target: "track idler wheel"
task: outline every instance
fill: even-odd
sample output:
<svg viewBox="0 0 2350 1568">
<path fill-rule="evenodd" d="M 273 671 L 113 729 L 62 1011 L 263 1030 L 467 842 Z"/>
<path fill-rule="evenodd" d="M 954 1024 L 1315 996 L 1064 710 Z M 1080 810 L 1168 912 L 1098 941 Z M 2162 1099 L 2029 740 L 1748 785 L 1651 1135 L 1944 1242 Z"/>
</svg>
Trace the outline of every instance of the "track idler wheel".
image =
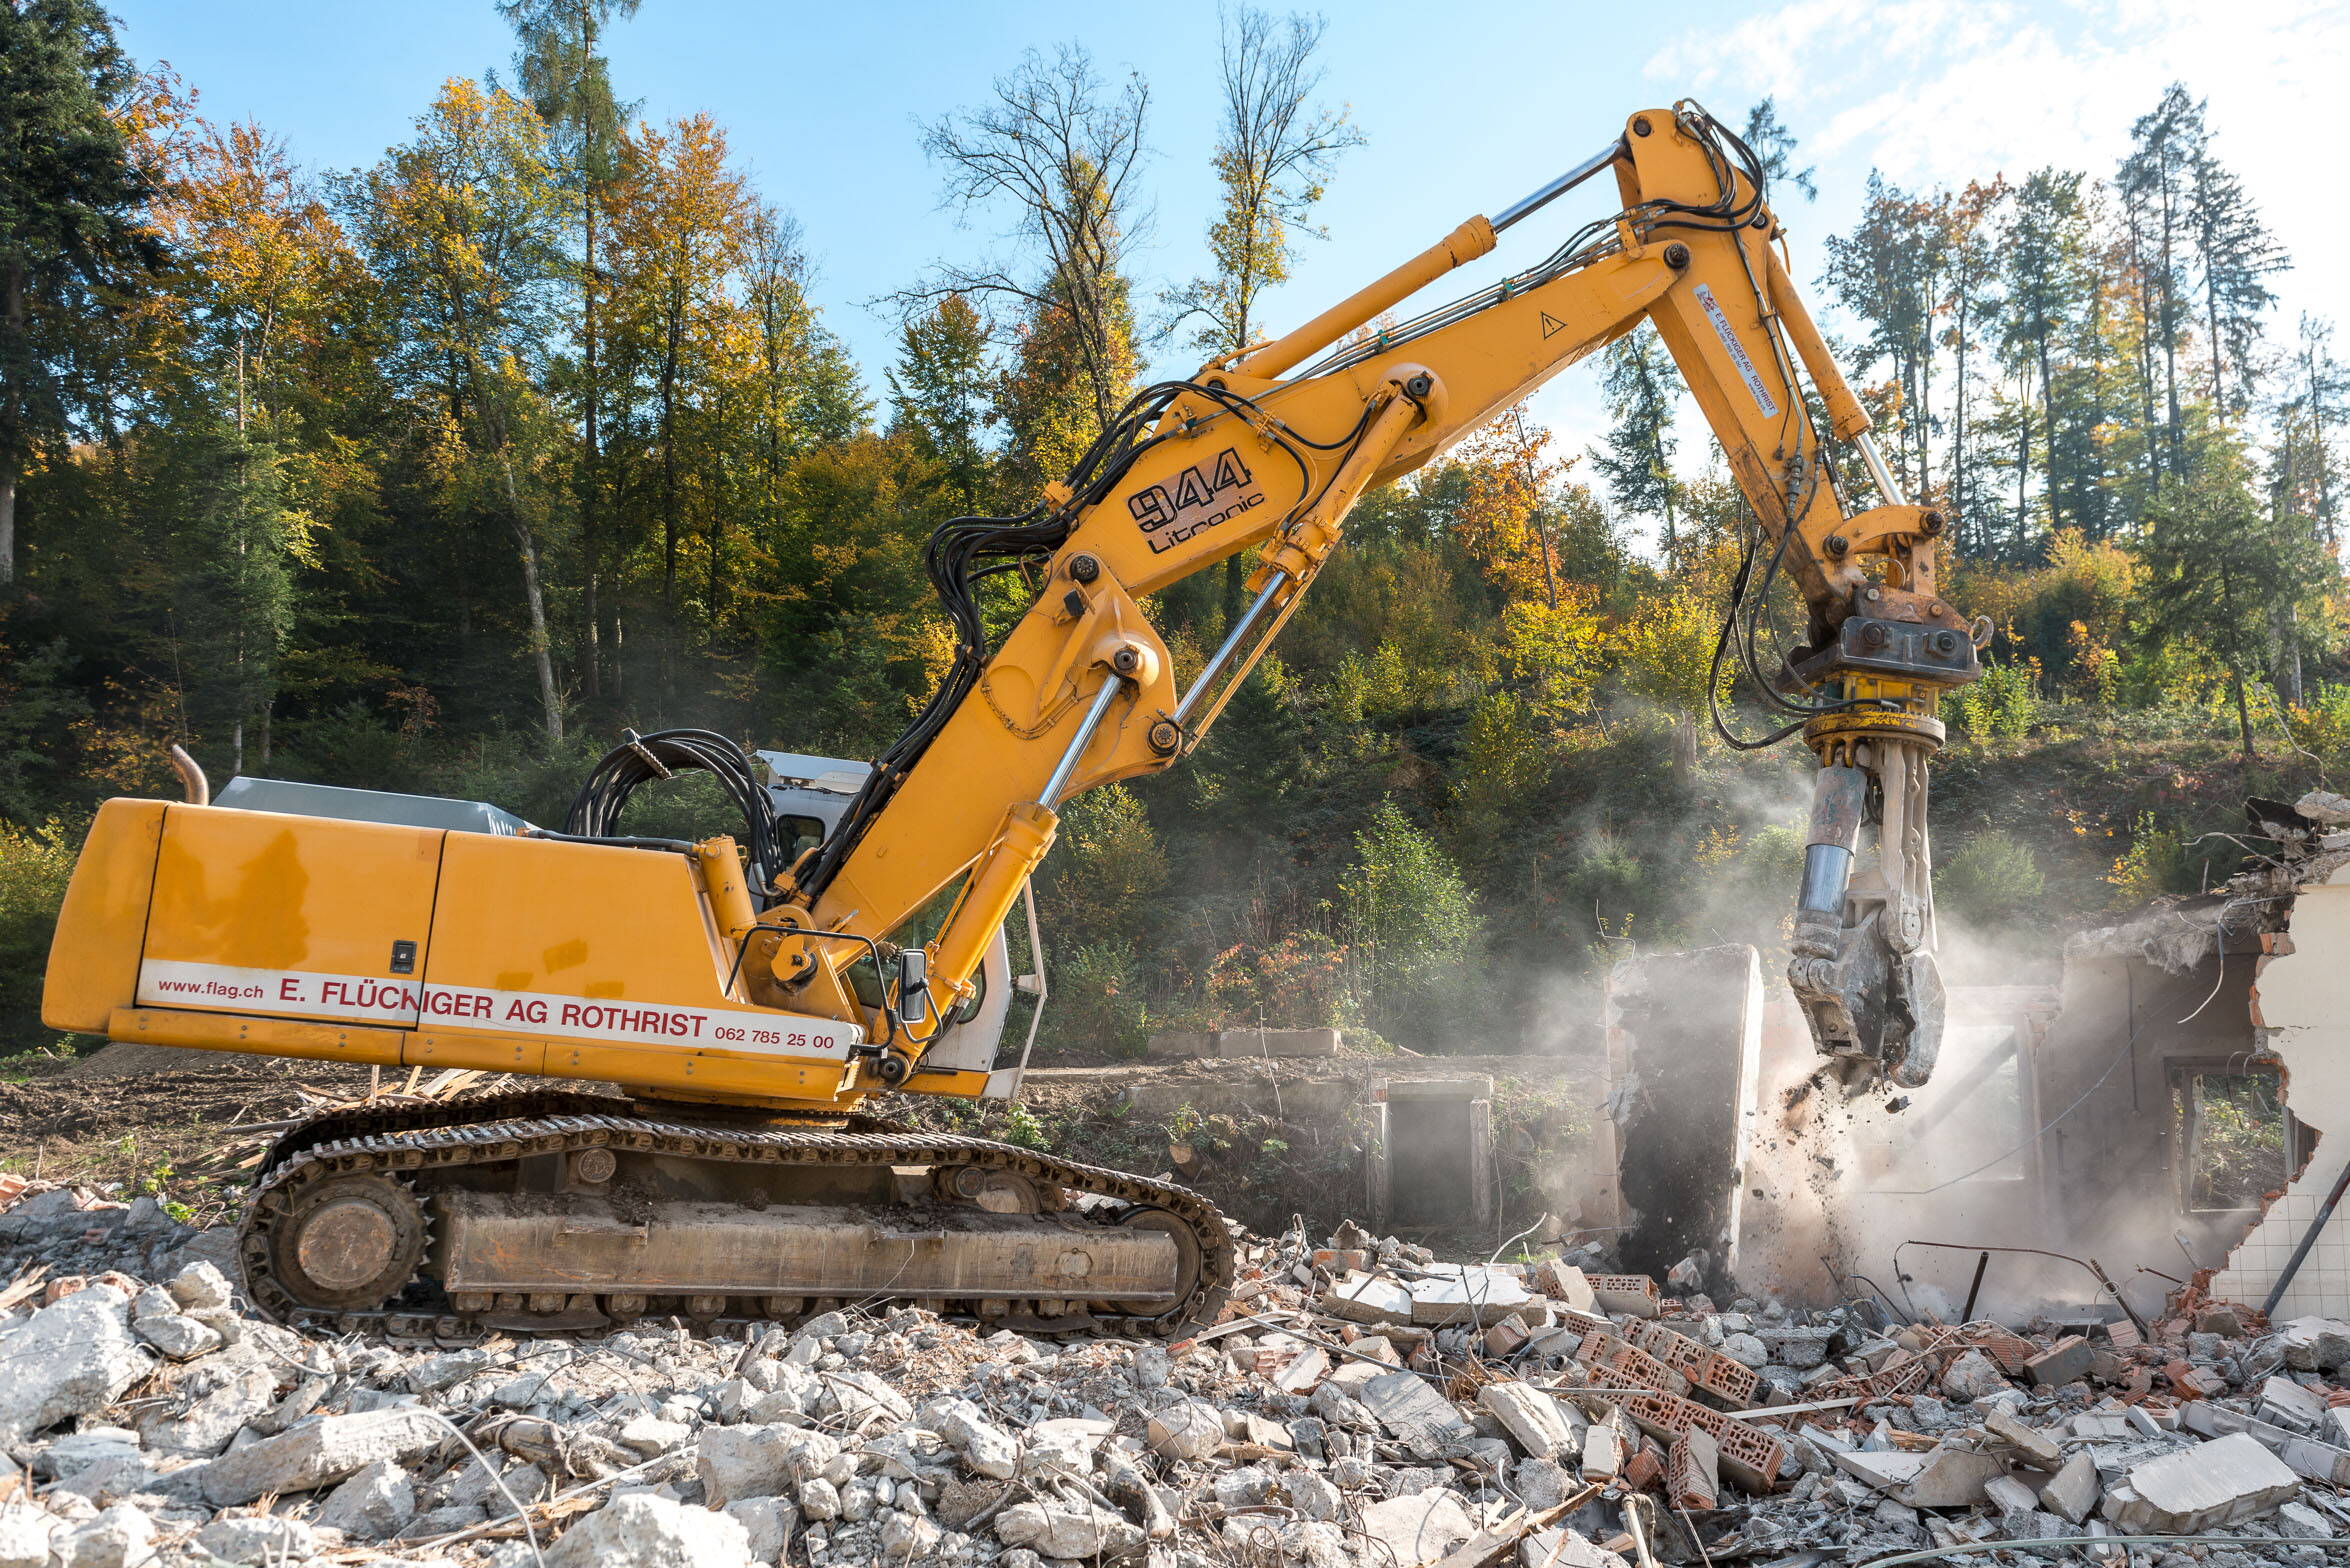
<svg viewBox="0 0 2350 1568">
<path fill-rule="evenodd" d="M 327 1310 L 366 1311 L 383 1307 L 415 1277 L 430 1242 L 430 1227 L 422 1207 L 406 1184 L 382 1174 L 345 1173 L 320 1180 L 301 1193 L 270 1237 L 269 1263 L 279 1285 L 300 1305 Z"/>
</svg>

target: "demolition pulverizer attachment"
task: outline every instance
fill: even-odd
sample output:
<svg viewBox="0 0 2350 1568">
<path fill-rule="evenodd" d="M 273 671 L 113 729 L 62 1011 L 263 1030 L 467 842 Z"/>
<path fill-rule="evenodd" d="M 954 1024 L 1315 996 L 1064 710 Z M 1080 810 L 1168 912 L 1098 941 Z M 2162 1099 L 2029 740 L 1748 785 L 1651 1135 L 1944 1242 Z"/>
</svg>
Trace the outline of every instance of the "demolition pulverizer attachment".
<svg viewBox="0 0 2350 1568">
<path fill-rule="evenodd" d="M 1935 958 L 1930 849 L 1926 829 L 1926 761 L 1940 735 L 1906 734 L 1907 726 L 1879 726 L 1863 740 L 1839 724 L 1817 773 L 1788 977 L 1820 1051 L 1838 1066 L 1847 1089 L 1866 1089 L 1881 1077 L 1902 1088 L 1920 1087 L 1931 1077 L 1944 1028 L 1944 989 Z M 1873 856 L 1855 869 L 1864 829 L 1873 829 Z"/>
</svg>

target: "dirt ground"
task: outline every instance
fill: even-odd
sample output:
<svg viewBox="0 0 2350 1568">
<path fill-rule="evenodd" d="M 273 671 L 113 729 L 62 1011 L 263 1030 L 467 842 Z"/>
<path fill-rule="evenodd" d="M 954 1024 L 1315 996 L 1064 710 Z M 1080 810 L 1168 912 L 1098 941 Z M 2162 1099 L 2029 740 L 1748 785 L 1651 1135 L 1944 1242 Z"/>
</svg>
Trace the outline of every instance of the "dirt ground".
<svg viewBox="0 0 2350 1568">
<path fill-rule="evenodd" d="M 0 1172 L 120 1184 L 124 1193 L 159 1191 L 195 1208 L 232 1202 L 241 1185 L 220 1157 L 225 1146 L 247 1142 L 240 1130 L 297 1116 L 307 1098 L 304 1088 L 335 1098 L 365 1093 L 367 1070 L 308 1061 L 200 1053 L 155 1046 L 115 1045 L 79 1060 L 37 1066 L 22 1082 L 0 1083 Z"/>
<path fill-rule="evenodd" d="M 1129 1062 L 1113 1067 L 1056 1067 L 1031 1074 L 1019 1106 L 910 1096 L 871 1101 L 866 1108 L 888 1117 L 1022 1143 L 1093 1163 L 1185 1180 L 1248 1224 L 1277 1229 L 1301 1209 L 1333 1224 L 1358 1200 L 1362 1159 L 1355 1117 L 1309 1109 L 1320 1097 L 1294 1092 L 1316 1079 L 1360 1079 L 1367 1069 L 1401 1064 L 1342 1058 L 1245 1062 Z M 0 1171 L 114 1185 L 120 1197 L 149 1191 L 202 1213 L 232 1211 L 243 1201 L 242 1167 L 278 1126 L 311 1113 L 325 1101 L 360 1098 L 368 1090 L 369 1070 L 340 1064 L 116 1044 L 83 1059 L 34 1064 L 21 1082 L 0 1082 Z M 1539 1176 L 1580 1133 L 1561 1120 L 1561 1107 L 1591 1098 L 1572 1073 L 1551 1088 L 1526 1087 L 1496 1101 L 1510 1208 L 1556 1206 L 1536 1190 Z M 535 1080 L 490 1077 L 475 1092 Z M 1458 1058 L 1445 1062 L 1490 1071 L 1494 1060 Z M 406 1073 L 387 1068 L 382 1086 L 398 1090 Z"/>
</svg>

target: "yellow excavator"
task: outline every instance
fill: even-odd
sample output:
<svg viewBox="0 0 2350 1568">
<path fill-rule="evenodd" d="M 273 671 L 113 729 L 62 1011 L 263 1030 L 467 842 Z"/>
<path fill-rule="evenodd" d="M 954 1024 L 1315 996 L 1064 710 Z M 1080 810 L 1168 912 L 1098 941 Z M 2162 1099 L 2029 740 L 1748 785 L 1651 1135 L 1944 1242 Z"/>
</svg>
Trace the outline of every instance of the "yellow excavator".
<svg viewBox="0 0 2350 1568">
<path fill-rule="evenodd" d="M 987 1094 L 1006 981 L 1001 933 L 1055 834 L 1059 804 L 1085 789 L 1170 768 L 1200 741 L 1326 565 L 1358 497 L 1423 465 L 1567 366 L 1652 321 L 1718 438 L 1753 518 L 1714 668 L 1735 662 L 1785 722 L 1753 745 L 1800 732 L 1820 761 L 1788 975 L 1821 1047 L 1850 1087 L 1923 1082 L 1941 1031 L 1925 804 L 1938 694 L 1977 677 L 1978 634 L 1939 596 L 1934 565 L 1942 514 L 1904 499 L 1789 275 L 1754 152 L 1694 103 L 1636 113 L 1608 147 L 1492 217 L 1479 217 L 1296 330 L 1136 394 L 1066 479 L 1018 517 L 951 519 L 927 543 L 926 564 L 960 644 L 941 686 L 902 737 L 867 769 L 769 753 L 763 767 L 707 731 L 632 736 L 598 766 L 560 832 L 476 804 L 241 781 L 215 805 L 191 768 L 187 802 L 117 798 L 101 807 L 70 884 L 47 973 L 44 1016 L 51 1028 L 174 1047 L 594 1081 L 622 1094 L 547 1088 L 322 1116 L 284 1135 L 264 1162 L 239 1240 L 252 1301 L 281 1320 L 436 1337 L 588 1331 L 654 1313 L 698 1323 L 783 1319 L 850 1300 L 903 1299 L 1029 1330 L 1171 1334 L 1215 1316 L 1232 1278 L 1232 1242 L 1220 1214 L 1186 1189 L 975 1138 L 905 1130 L 856 1112 L 874 1093 Z M 1497 283 L 1393 326 L 1372 322 L 1569 191 L 1612 173 L 1623 207 Z M 1147 596 L 1242 551 L 1255 552 L 1247 606 L 1188 683 L 1141 606 Z M 636 785 L 694 767 L 714 772 L 744 813 L 744 833 L 693 843 L 623 836 L 617 817 Z M 1766 595 L 1784 574 L 1809 608 L 1805 642 L 1766 661 L 1756 649 Z M 1019 572 L 1034 599 L 1000 641 L 982 625 L 981 582 Z M 1829 441 L 1857 454 L 1878 504 L 1853 507 Z M 791 791 L 836 805 L 818 817 L 778 808 Z"/>
</svg>

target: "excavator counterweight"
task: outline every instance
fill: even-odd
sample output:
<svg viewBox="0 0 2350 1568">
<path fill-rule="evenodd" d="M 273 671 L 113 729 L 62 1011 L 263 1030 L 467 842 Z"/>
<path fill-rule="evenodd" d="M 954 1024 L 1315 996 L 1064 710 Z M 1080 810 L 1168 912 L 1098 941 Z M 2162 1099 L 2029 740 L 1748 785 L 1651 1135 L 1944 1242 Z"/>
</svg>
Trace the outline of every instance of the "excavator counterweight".
<svg viewBox="0 0 2350 1568">
<path fill-rule="evenodd" d="M 1214 1315 L 1231 1280 L 1232 1244 L 1217 1211 L 1184 1189 L 982 1141 L 892 1129 L 856 1112 L 877 1092 L 977 1097 L 1017 1086 L 993 1061 L 1012 987 L 1042 999 L 1042 969 L 1013 981 L 1002 935 L 1074 794 L 1172 767 L 1199 744 L 1340 545 L 1355 501 L 1433 459 L 1569 365 L 1652 323 L 1717 436 L 1752 517 L 1712 673 L 1742 672 L 1778 727 L 1749 746 L 1801 733 L 1821 762 L 1788 979 L 1848 1087 L 1923 1082 L 1941 1031 L 1925 794 L 1939 694 L 1977 677 L 1978 634 L 1938 594 L 1934 563 L 1943 514 L 1903 498 L 1788 274 L 1755 154 L 1691 103 L 1632 115 L 1615 141 L 1492 219 L 1478 217 L 1290 333 L 1135 394 L 1067 477 L 1026 513 L 943 523 L 924 559 L 960 646 L 930 704 L 871 766 L 741 749 L 703 730 L 628 736 L 595 769 L 559 831 L 475 804 L 235 780 L 215 804 L 191 764 L 186 801 L 112 800 L 101 809 L 71 883 L 51 959 L 43 1015 L 54 1028 L 174 1046 L 604 1083 L 617 1094 L 534 1089 L 447 1105 L 333 1115 L 288 1132 L 267 1161 L 242 1236 L 253 1299 L 279 1317 L 438 1334 L 581 1331 L 655 1312 L 707 1323 L 897 1296 L 1041 1331 L 1098 1327 L 1165 1335 Z M 1375 331 L 1370 323 L 1575 188 L 1612 172 L 1623 205 L 1499 284 Z M 1143 607 L 1152 593 L 1246 551 L 1249 603 L 1188 681 Z M 743 818 L 740 832 L 691 843 L 626 835 L 619 816 L 634 787 L 688 768 L 711 772 Z M 979 614 L 980 577 L 1022 572 L 1033 602 L 999 638 Z M 1782 579 L 1805 609 L 1804 645 L 1765 660 L 1757 636 Z M 1836 454 L 1856 455 L 1876 504 L 1854 508 Z"/>
</svg>

